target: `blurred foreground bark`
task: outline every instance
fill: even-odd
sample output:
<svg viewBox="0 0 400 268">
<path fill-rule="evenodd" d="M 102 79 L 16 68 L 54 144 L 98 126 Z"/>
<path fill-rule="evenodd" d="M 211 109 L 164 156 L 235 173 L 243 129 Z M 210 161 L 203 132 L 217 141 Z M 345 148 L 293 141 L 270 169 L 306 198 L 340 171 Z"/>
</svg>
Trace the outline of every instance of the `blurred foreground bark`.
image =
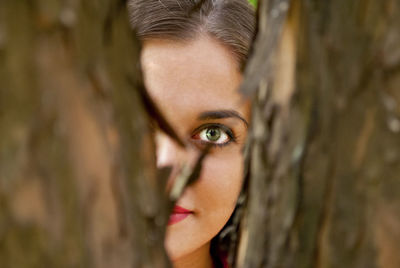
<svg viewBox="0 0 400 268">
<path fill-rule="evenodd" d="M 129 27 L 125 1 L 114 0 L 94 1 L 55 1 L 1 0 L 0 5 L 0 268 L 47 267 L 168 267 L 163 247 L 163 233 L 166 218 L 160 197 L 164 191 L 164 186 L 156 181 L 153 141 L 149 133 L 146 115 L 137 89 L 141 87 L 141 77 L 138 69 L 139 45 Z"/>
<path fill-rule="evenodd" d="M 303 0 L 281 1 L 265 0 L 260 3 L 259 33 L 254 46 L 253 55 L 247 67 L 247 76 L 241 91 L 254 96 L 253 117 L 248 157 L 250 164 L 249 198 L 247 215 L 242 230 L 237 267 L 307 267 L 396 268 L 400 265 L 400 148 L 400 2 L 395 0 L 350 1 L 346 0 L 325 1 Z"/>
<path fill-rule="evenodd" d="M 400 26 L 400 2 L 393 0 L 372 0 L 366 1 L 260 0 L 259 31 L 247 69 L 242 91 L 254 97 L 253 118 L 247 155 L 249 167 L 249 194 L 247 210 L 243 221 L 236 267 L 361 267 L 400 268 L 400 179 Z M 161 180 L 156 180 L 153 142 L 148 131 L 146 113 L 139 93 L 143 86 L 137 65 L 140 48 L 128 26 L 125 2 L 115 0 L 87 1 L 1 0 L 0 5 L 0 267 L 168 267 L 163 245 L 167 203 L 160 199 L 165 188 Z"/>
</svg>

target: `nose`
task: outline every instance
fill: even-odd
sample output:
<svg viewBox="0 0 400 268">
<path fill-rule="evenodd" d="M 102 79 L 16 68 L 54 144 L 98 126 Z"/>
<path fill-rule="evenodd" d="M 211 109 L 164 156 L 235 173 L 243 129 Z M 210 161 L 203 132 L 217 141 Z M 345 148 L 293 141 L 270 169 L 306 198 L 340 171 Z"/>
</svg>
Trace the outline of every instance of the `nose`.
<svg viewBox="0 0 400 268">
<path fill-rule="evenodd" d="M 156 164 L 158 169 L 166 168 L 170 168 L 169 175 L 166 182 L 166 190 L 170 191 L 176 177 L 179 173 L 185 157 L 185 149 L 180 146 L 171 138 L 164 133 L 159 131 L 155 133 L 156 153 Z"/>
<path fill-rule="evenodd" d="M 178 168 L 179 165 L 181 165 L 184 158 L 185 153 L 185 149 L 180 146 L 171 138 L 164 133 L 158 131 L 155 136 L 156 146 L 156 153 L 157 167 L 160 168 L 170 167 L 174 170 Z"/>
<path fill-rule="evenodd" d="M 160 132 L 155 132 L 156 150 L 156 160 L 157 168 L 161 169 L 164 168 L 171 168 L 166 184 L 167 191 L 171 190 L 171 188 L 174 183 L 175 179 L 181 171 L 185 164 L 186 165 L 193 167 L 199 154 L 197 150 L 192 146 L 182 147 L 171 138 L 164 133 Z"/>
</svg>

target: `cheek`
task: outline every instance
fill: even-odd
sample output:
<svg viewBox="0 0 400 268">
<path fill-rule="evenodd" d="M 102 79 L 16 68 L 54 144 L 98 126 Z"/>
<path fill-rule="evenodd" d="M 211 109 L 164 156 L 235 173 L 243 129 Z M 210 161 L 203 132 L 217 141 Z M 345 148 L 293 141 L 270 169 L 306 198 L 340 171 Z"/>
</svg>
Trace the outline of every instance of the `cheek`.
<svg viewBox="0 0 400 268">
<path fill-rule="evenodd" d="M 200 202 L 200 207 L 208 213 L 228 213 L 230 214 L 234 207 L 241 188 L 243 177 L 243 158 L 241 153 L 239 151 L 216 155 L 210 155 L 205 161 L 202 173 L 197 189 L 197 196 L 199 200 L 195 200 Z"/>
</svg>

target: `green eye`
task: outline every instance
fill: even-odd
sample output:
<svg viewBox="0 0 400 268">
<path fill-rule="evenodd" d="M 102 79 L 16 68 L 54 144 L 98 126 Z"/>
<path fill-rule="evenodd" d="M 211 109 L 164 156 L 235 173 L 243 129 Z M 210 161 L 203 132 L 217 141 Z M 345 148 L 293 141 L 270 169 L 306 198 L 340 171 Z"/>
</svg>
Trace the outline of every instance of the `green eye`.
<svg viewBox="0 0 400 268">
<path fill-rule="evenodd" d="M 230 141 L 230 138 L 228 134 L 223 130 L 219 127 L 207 127 L 209 128 L 205 128 L 198 134 L 200 140 L 217 144 L 222 144 L 226 143 Z"/>
<path fill-rule="evenodd" d="M 221 130 L 216 128 L 211 128 L 206 130 L 206 136 L 208 140 L 213 141 L 213 142 L 218 141 L 218 140 L 221 136 Z"/>
<path fill-rule="evenodd" d="M 221 147 L 229 144 L 232 142 L 236 142 L 236 137 L 233 131 L 229 127 L 219 123 L 211 123 L 205 124 L 200 126 L 192 132 L 191 138 L 195 141 L 199 141 L 202 145 L 206 144 L 214 146 L 218 146 Z"/>
</svg>

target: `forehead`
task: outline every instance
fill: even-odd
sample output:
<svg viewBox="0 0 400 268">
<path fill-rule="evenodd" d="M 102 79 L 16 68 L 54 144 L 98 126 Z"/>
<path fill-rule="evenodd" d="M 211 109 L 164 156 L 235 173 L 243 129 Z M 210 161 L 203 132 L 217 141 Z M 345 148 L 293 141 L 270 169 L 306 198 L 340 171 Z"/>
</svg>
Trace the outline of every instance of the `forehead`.
<svg viewBox="0 0 400 268">
<path fill-rule="evenodd" d="M 204 110 L 229 109 L 241 110 L 243 102 L 240 95 L 237 90 L 242 78 L 237 62 L 230 51 L 218 42 L 211 38 L 206 36 L 201 36 L 198 38 L 187 42 L 160 40 L 150 40 L 144 42 L 142 54 L 142 63 L 145 79 L 145 83 L 150 95 L 167 115 L 173 113 L 174 116 L 193 115 Z M 172 106 L 173 111 L 170 111 Z"/>
</svg>

